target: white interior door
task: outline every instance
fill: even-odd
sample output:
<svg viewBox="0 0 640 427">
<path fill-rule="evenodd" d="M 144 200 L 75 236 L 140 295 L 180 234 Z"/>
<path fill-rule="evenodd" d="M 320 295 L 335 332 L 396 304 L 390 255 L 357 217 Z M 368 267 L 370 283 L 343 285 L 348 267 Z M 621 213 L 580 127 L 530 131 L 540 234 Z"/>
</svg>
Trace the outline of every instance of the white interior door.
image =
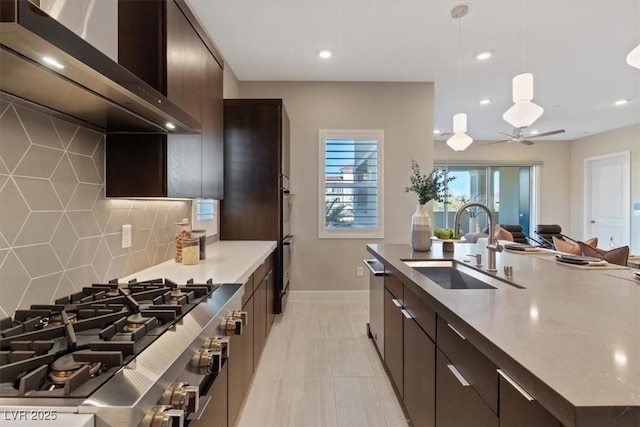
<svg viewBox="0 0 640 427">
<path fill-rule="evenodd" d="M 589 158 L 585 158 L 585 192 L 584 196 L 585 208 L 585 231 L 584 238 L 598 237 L 598 247 L 606 249 L 611 237 L 616 246 L 629 245 L 630 235 L 630 152 L 624 152 Z"/>
</svg>

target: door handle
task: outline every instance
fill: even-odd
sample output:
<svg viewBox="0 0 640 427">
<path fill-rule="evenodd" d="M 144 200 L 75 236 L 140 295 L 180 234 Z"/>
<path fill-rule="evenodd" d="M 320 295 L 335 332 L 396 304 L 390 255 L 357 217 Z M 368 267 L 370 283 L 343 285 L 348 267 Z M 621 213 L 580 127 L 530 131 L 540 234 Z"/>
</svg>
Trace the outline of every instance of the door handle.
<svg viewBox="0 0 640 427">
<path fill-rule="evenodd" d="M 461 339 L 466 340 L 466 338 L 458 331 L 454 328 L 451 324 L 447 323 L 447 326 L 457 334 Z"/>
<path fill-rule="evenodd" d="M 514 388 L 527 400 L 529 401 L 533 401 L 535 399 L 530 395 L 520 386 L 509 376 L 502 370 L 501 369 L 497 369 L 498 374 L 501 376 Z"/>
<path fill-rule="evenodd" d="M 453 364 L 447 364 L 448 369 L 449 369 L 463 387 L 467 387 L 471 385 L 470 384 L 462 375 Z"/>
</svg>

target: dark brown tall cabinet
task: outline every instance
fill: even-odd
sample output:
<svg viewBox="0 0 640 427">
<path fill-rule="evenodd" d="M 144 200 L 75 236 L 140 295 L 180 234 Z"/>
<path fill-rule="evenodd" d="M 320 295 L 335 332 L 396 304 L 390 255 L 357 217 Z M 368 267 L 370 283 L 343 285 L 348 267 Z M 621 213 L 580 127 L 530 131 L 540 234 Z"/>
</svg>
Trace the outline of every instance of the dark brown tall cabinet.
<svg viewBox="0 0 640 427">
<path fill-rule="evenodd" d="M 223 63 L 219 54 L 183 0 L 158 0 L 152 1 L 118 0 L 118 12 L 119 62 L 156 89 L 201 123 L 201 134 L 108 134 L 106 148 L 106 193 L 108 197 L 199 197 L 221 199 L 223 195 L 223 134 L 222 125 L 223 103 Z"/>
<path fill-rule="evenodd" d="M 289 195 L 288 175 L 289 157 L 289 119 L 282 99 L 225 99 L 224 104 L 224 191 L 225 197 L 221 204 L 221 215 L 220 236 L 222 240 L 268 240 L 277 241 L 273 270 L 274 276 L 273 286 L 267 288 L 267 302 L 273 301 L 271 313 L 281 313 L 284 307 L 288 285 L 288 269 L 292 239 L 290 234 L 288 217 Z"/>
</svg>

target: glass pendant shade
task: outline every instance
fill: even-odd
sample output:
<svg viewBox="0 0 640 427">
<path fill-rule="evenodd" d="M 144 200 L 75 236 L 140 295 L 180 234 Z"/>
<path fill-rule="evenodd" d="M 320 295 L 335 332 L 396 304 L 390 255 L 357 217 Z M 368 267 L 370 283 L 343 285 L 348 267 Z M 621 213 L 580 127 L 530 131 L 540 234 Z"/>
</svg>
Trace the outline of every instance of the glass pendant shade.
<svg viewBox="0 0 640 427">
<path fill-rule="evenodd" d="M 628 64 L 633 67 L 638 68 L 640 69 L 640 45 L 639 45 L 631 51 L 628 55 L 626 59 Z"/>
<path fill-rule="evenodd" d="M 533 75 L 528 73 L 523 73 L 513 78 L 513 101 L 515 104 L 503 114 L 503 119 L 515 128 L 521 128 L 528 127 L 543 115 L 544 109 L 530 101 L 533 97 Z"/>
<path fill-rule="evenodd" d="M 453 122 L 453 127 L 454 135 L 450 137 L 447 141 L 447 145 L 455 151 L 462 151 L 469 147 L 473 141 L 473 139 L 465 133 L 467 129 L 467 119 L 466 114 L 462 113 L 454 115 Z"/>
</svg>

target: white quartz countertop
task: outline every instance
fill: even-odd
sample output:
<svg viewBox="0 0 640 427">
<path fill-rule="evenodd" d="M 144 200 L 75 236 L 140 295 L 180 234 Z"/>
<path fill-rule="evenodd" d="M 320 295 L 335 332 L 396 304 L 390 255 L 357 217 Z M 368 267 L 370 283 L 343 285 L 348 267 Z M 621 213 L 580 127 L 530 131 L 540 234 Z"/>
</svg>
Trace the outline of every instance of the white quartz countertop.
<svg viewBox="0 0 640 427">
<path fill-rule="evenodd" d="M 136 279 L 140 281 L 158 278 L 167 278 L 181 284 L 192 278 L 195 282 L 205 282 L 211 278 L 214 283 L 244 283 L 255 270 L 268 256 L 276 247 L 276 241 L 219 241 L 207 246 L 206 251 L 206 258 L 195 265 L 185 265 L 176 263 L 173 259 L 138 272 L 122 279 L 126 280 Z"/>
<path fill-rule="evenodd" d="M 504 265 L 513 265 L 514 275 L 511 280 L 525 289 L 457 290 L 444 289 L 406 265 L 404 259 L 454 259 L 460 262 L 470 259 L 464 255 L 481 252 L 486 271 L 486 249 L 479 244 L 456 244 L 454 253 L 442 252 L 442 244 L 434 244 L 430 252 L 412 252 L 409 245 L 391 244 L 369 244 L 368 250 L 398 273 L 403 282 L 413 284 L 427 293 L 427 299 L 446 320 L 455 323 L 457 328 L 499 366 L 512 371 L 517 380 L 567 425 L 611 426 L 615 425 L 640 426 L 640 281 L 631 279 L 632 270 L 585 270 L 555 262 L 552 254 L 497 253 L 498 278 L 505 278 L 501 270 Z M 473 262 L 466 262 L 467 266 L 473 268 Z"/>
</svg>

